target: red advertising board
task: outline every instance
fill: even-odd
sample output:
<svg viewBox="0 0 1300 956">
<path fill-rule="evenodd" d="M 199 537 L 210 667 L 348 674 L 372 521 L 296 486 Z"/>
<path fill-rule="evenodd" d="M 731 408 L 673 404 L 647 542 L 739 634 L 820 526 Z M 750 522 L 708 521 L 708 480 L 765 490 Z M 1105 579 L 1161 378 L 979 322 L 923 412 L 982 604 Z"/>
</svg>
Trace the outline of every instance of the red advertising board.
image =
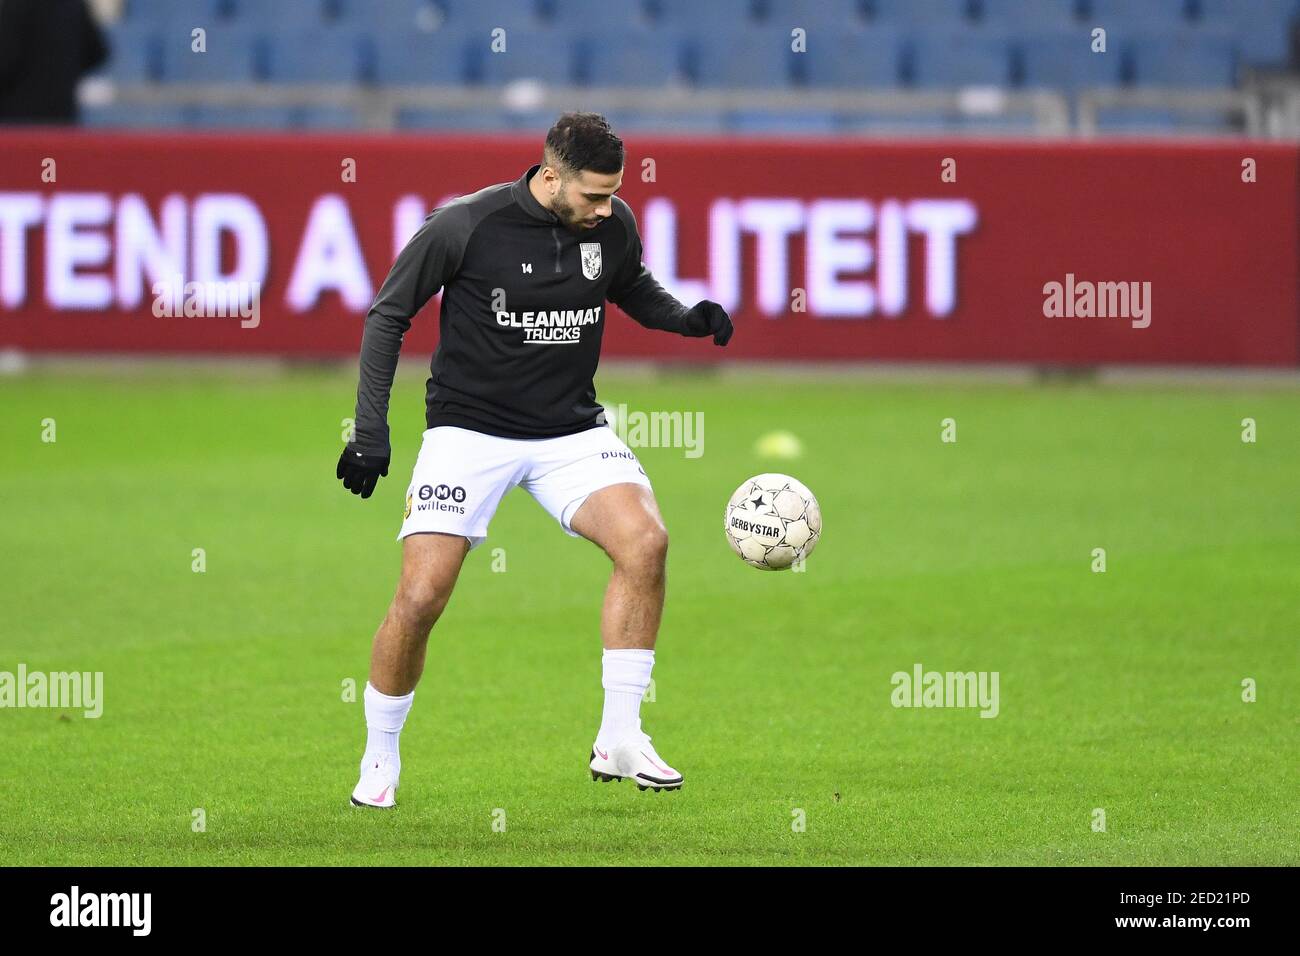
<svg viewBox="0 0 1300 956">
<path fill-rule="evenodd" d="M 738 329 L 727 352 L 642 328 L 612 307 L 603 343 L 605 357 L 975 361 L 1295 366 L 1300 361 L 1297 224 L 1300 148 L 1272 143 L 1059 143 L 935 141 L 902 143 L 629 138 L 623 195 L 639 220 L 647 264 L 666 287 L 688 304 L 710 297 L 731 310 Z M 367 308 L 399 248 L 432 208 L 450 197 L 516 178 L 540 157 L 538 138 L 166 134 L 146 135 L 16 130 L 0 133 L 0 347 L 42 352 L 259 353 L 318 356 L 356 353 Z M 156 286 L 174 277 L 186 282 L 237 283 L 259 290 L 257 316 L 201 315 L 168 314 Z M 425 353 L 436 346 L 438 298 L 415 319 L 405 349 Z"/>
</svg>

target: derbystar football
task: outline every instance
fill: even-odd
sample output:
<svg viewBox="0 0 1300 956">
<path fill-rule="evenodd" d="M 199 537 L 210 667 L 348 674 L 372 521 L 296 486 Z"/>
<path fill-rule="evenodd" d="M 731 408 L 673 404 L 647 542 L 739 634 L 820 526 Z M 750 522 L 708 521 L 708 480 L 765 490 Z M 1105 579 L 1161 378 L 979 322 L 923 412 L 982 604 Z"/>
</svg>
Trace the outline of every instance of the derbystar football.
<svg viewBox="0 0 1300 956">
<path fill-rule="evenodd" d="M 809 489 L 795 478 L 783 474 L 765 473 L 746 480 L 732 496 L 726 507 L 725 532 L 732 549 L 748 564 L 766 570 L 784 570 L 811 553 L 820 537 L 822 528 L 819 504 Z"/>
</svg>

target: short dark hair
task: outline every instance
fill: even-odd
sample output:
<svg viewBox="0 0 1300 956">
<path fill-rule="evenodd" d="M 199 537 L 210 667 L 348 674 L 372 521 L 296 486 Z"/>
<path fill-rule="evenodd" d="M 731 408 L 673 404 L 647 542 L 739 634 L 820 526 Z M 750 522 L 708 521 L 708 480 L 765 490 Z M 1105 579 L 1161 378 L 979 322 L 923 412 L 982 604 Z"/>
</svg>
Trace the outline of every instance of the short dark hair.
<svg viewBox="0 0 1300 956">
<path fill-rule="evenodd" d="M 561 115 L 546 135 L 542 164 L 555 166 L 561 173 L 562 178 L 585 170 L 609 174 L 616 173 L 624 167 L 624 148 L 621 139 L 614 134 L 607 120 L 601 114 L 589 112 L 568 112 Z"/>
</svg>

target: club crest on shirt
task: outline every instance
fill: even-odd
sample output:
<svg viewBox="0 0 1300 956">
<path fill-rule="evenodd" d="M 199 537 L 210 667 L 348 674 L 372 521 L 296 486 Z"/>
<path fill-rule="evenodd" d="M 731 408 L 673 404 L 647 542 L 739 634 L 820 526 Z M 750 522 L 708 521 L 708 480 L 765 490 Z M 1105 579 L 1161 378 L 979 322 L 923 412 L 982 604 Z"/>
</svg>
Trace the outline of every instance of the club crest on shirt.
<svg viewBox="0 0 1300 956">
<path fill-rule="evenodd" d="M 597 242 L 584 242 L 579 245 L 583 275 L 590 280 L 594 280 L 600 276 L 602 268 L 601 244 Z"/>
</svg>

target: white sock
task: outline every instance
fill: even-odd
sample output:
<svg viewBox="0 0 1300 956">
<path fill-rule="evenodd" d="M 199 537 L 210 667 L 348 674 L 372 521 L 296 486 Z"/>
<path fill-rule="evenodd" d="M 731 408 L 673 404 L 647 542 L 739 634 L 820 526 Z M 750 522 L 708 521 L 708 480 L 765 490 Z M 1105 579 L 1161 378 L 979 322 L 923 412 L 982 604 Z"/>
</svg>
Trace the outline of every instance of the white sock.
<svg viewBox="0 0 1300 956">
<path fill-rule="evenodd" d="M 603 654 L 602 667 L 602 683 L 605 693 L 602 721 L 595 745 L 606 751 L 630 732 L 640 729 L 639 707 L 644 694 L 649 685 L 654 661 L 654 651 L 650 649 L 606 649 Z"/>
<path fill-rule="evenodd" d="M 384 695 L 367 682 L 363 695 L 367 728 L 368 732 L 366 750 L 367 754 L 389 753 L 399 757 L 398 737 L 413 703 L 414 691 L 399 697 Z"/>
</svg>

